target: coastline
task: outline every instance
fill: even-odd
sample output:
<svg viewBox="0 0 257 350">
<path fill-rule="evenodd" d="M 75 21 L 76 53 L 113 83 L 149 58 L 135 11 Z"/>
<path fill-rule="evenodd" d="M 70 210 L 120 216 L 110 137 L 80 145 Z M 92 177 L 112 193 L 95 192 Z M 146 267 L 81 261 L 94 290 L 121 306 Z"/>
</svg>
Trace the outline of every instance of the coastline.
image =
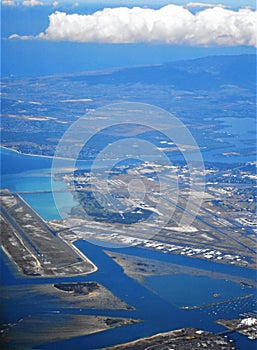
<svg viewBox="0 0 257 350">
<path fill-rule="evenodd" d="M 256 288 L 256 281 L 246 277 L 240 276 L 233 276 L 228 273 L 224 273 L 207 270 L 195 267 L 191 267 L 174 263 L 167 262 L 164 268 L 162 262 L 159 261 L 152 258 L 144 258 L 127 254 L 110 251 L 108 249 L 104 249 L 105 253 L 123 268 L 125 274 L 141 283 L 145 286 L 147 277 L 155 276 L 176 275 L 185 274 L 197 277 L 205 277 L 222 280 L 227 280 L 239 284 L 244 283 L 252 288 Z"/>
<path fill-rule="evenodd" d="M 49 156 L 38 154 L 34 154 L 24 153 L 19 151 L 15 149 L 14 149 L 1 145 L 0 147 L 7 150 L 15 153 L 19 155 L 35 157 L 50 159 L 56 159 L 65 160 L 74 161 L 77 160 L 73 158 L 63 157 Z"/>
<path fill-rule="evenodd" d="M 6 255 L 16 266 L 19 273 L 28 277 L 71 277 L 81 275 L 87 275 L 95 272 L 99 269 L 96 265 L 71 243 L 64 240 L 62 236 L 57 234 L 50 228 L 45 220 L 18 194 L 14 198 L 13 194 L 7 192 L 1 195 L 1 203 L 2 207 L 1 212 L 3 219 L 4 227 L 3 225 L 1 248 Z M 46 248 L 47 243 L 48 244 L 58 250 Z M 62 261 L 65 253 L 68 261 Z M 15 199 L 10 204 L 8 197 Z M 14 208 L 15 206 L 19 209 L 17 214 Z M 37 238 L 42 236 L 41 241 Z M 28 231 L 28 225 L 30 228 Z"/>
<path fill-rule="evenodd" d="M 98 271 L 98 267 L 94 264 L 94 262 L 89 259 L 86 255 L 73 244 L 76 240 L 70 241 L 64 239 L 60 233 L 56 235 L 61 239 L 83 259 L 81 260 L 83 260 L 89 264 L 91 264 L 93 268 L 92 269 L 90 272 L 84 273 L 85 275 L 93 273 L 97 271 Z M 71 276 L 73 276 L 72 274 Z"/>
</svg>

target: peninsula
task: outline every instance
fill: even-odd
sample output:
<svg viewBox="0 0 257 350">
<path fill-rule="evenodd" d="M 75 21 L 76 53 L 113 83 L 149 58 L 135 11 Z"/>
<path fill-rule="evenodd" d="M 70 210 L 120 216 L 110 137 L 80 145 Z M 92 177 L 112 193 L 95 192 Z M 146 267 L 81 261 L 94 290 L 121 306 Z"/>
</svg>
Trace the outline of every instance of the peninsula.
<svg viewBox="0 0 257 350">
<path fill-rule="evenodd" d="M 83 254 L 73 245 L 68 243 L 58 236 L 38 214 L 17 194 L 12 194 L 7 190 L 2 190 L 0 198 L 1 206 L 1 219 L 2 225 L 1 246 L 3 250 L 14 263 L 22 274 L 32 277 L 38 276 L 39 277 L 56 276 L 56 277 L 88 274 L 96 271 L 97 267 Z"/>
</svg>

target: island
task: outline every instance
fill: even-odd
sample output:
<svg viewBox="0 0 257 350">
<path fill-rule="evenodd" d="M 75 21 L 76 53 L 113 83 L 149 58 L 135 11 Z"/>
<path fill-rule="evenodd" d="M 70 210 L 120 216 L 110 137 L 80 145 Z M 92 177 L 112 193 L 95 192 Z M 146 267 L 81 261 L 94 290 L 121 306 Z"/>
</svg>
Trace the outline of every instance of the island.
<svg viewBox="0 0 257 350">
<path fill-rule="evenodd" d="M 24 319 L 22 319 L 15 323 L 8 325 L 6 329 L 1 329 L 1 343 L 8 348 L 14 349 L 13 341 L 15 338 L 15 349 L 17 349 L 16 344 L 19 344 L 19 349 L 26 349 L 39 346 L 40 344 L 83 336 L 113 328 L 129 325 L 139 322 L 138 320 L 134 320 L 130 318 L 104 316 L 100 315 L 83 315 L 59 313 L 55 313 L 49 314 L 45 314 L 33 315 Z M 40 325 L 40 327 L 35 327 L 35 325 Z M 30 332 L 27 331 L 29 326 Z"/>
<path fill-rule="evenodd" d="M 83 309 L 97 309 L 101 310 L 105 309 L 112 310 L 134 310 L 134 308 L 118 298 L 109 290 L 105 287 L 99 283 L 94 281 L 87 282 L 65 282 L 52 284 L 48 284 L 36 285 L 32 288 L 38 293 L 46 295 L 53 300 L 58 300 L 58 304 L 62 307 L 69 307 Z"/>
</svg>

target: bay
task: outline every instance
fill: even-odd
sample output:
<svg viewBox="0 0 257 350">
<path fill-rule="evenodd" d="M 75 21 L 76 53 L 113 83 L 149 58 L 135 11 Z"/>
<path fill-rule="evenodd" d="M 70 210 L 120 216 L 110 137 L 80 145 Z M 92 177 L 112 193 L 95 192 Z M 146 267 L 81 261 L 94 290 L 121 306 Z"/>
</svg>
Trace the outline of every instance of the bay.
<svg viewBox="0 0 257 350">
<path fill-rule="evenodd" d="M 33 279 L 20 276 L 17 272 L 15 267 L 2 252 L 1 257 L 1 282 L 4 289 L 12 286 L 18 290 L 22 286 L 45 284 L 68 281 L 96 281 L 102 284 L 127 303 L 135 307 L 136 311 L 82 310 L 83 314 L 96 314 L 131 317 L 143 320 L 141 323 L 86 336 L 42 345 L 40 348 L 48 350 L 53 349 L 59 349 L 68 350 L 72 348 L 87 350 L 108 346 L 161 332 L 183 327 L 198 327 L 214 332 L 225 329 L 213 322 L 219 318 L 232 318 L 237 317 L 243 312 L 252 311 L 256 306 L 254 298 L 244 299 L 220 305 L 215 305 L 201 309 L 191 310 L 182 310 L 184 296 L 187 305 L 207 304 L 213 301 L 213 293 L 220 294 L 223 299 L 246 295 L 251 289 L 243 289 L 238 284 L 215 279 L 187 275 L 150 277 L 144 286 L 125 274 L 120 266 L 104 253 L 103 248 L 85 241 L 79 241 L 74 244 L 98 266 L 98 271 L 88 276 L 79 276 L 75 278 L 41 278 Z M 3 173 L 1 187 L 16 192 L 37 192 L 35 193 L 22 193 L 23 198 L 46 220 L 60 218 L 50 191 L 51 191 L 51 160 L 47 158 L 26 156 L 5 149 L 1 149 L 5 164 L 3 168 Z M 215 263 L 172 254 L 167 254 L 134 247 L 118 249 L 118 252 L 126 254 L 158 260 L 164 263 L 172 263 L 249 278 L 255 281 L 257 271 L 249 269 Z M 19 298 L 6 300 L 0 315 L 10 322 L 15 322 L 32 314 L 38 314 L 42 312 L 51 313 L 57 309 L 61 313 L 74 313 L 78 310 L 66 309 L 58 309 L 58 302 L 53 306 L 47 296 L 35 295 L 30 298 Z M 248 340 L 245 336 L 233 333 L 228 336 L 235 340 L 238 348 L 242 350 L 255 349 L 257 342 Z M 67 197 L 67 193 L 63 192 L 65 207 L 72 200 Z M 65 189 L 65 184 L 60 182 L 59 189 Z M 191 293 L 185 293 L 190 287 Z"/>
</svg>

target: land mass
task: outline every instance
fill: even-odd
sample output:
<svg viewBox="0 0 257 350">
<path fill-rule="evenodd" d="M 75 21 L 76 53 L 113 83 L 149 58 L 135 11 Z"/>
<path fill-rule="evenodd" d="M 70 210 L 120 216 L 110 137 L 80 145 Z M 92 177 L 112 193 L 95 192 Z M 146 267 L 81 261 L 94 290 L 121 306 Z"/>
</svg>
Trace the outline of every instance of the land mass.
<svg viewBox="0 0 257 350">
<path fill-rule="evenodd" d="M 52 297 L 54 302 L 58 298 L 61 307 L 83 308 L 98 309 L 113 309 L 134 310 L 134 308 L 118 298 L 115 295 L 102 285 L 97 282 L 81 282 L 59 283 L 52 285 L 49 284 L 45 285 L 33 286 L 33 289 L 38 291 L 40 293 L 46 294 Z"/>
<path fill-rule="evenodd" d="M 195 350 L 204 349 L 202 348 L 217 350 L 232 350 L 236 349 L 233 343 L 229 342 L 218 335 L 213 334 L 206 331 L 195 329 L 186 328 L 158 334 L 150 337 L 143 338 L 127 343 L 115 346 L 102 349 L 103 350 L 162 350 L 173 349 L 184 350 L 188 349 Z"/>
<path fill-rule="evenodd" d="M 118 165 L 109 172 L 108 187 L 105 180 L 104 169 L 98 169 L 92 173 L 86 169 L 81 169 L 68 173 L 58 174 L 58 180 L 66 182 L 67 186 L 77 205 L 71 207 L 67 217 L 63 220 L 52 221 L 49 225 L 57 230 L 59 224 L 60 234 L 64 240 L 72 242 L 76 239 L 95 240 L 105 241 L 114 245 L 136 245 L 145 249 L 157 250 L 162 252 L 209 260 L 225 264 L 229 264 L 256 269 L 256 221 L 255 216 L 256 210 L 253 195 L 253 189 L 256 185 L 255 162 L 251 162 L 231 170 L 231 166 L 210 165 L 204 170 L 195 168 L 194 172 L 199 178 L 197 184 L 197 190 L 192 190 L 187 166 L 179 162 L 175 164 L 148 161 L 139 163 Z M 177 193 L 173 185 L 178 180 L 182 182 Z M 134 179 L 139 178 L 145 186 L 135 185 Z M 204 180 L 203 175 L 207 184 L 204 193 L 200 190 Z M 182 222 L 185 215 L 189 221 L 190 225 Z M 116 211 L 110 210 L 114 202 Z M 161 195 L 159 190 L 160 182 L 162 189 Z M 202 203 L 199 209 L 198 204 L 202 199 Z"/>
<path fill-rule="evenodd" d="M 61 239 L 48 225 L 41 217 L 37 215 L 33 209 L 17 194 L 12 194 L 7 190 L 2 190 L 0 198 L 1 204 L 1 246 L 3 250 L 7 255 L 16 265 L 19 271 L 23 274 L 31 277 L 40 276 L 67 276 L 88 274 L 97 270 L 97 267 L 83 254 L 74 246 Z"/>
<path fill-rule="evenodd" d="M 84 336 L 109 329 L 136 323 L 140 321 L 129 318 L 113 317 L 97 315 L 80 315 L 68 314 L 54 313 L 52 314 L 32 315 L 13 324 L 9 324 L 6 328 L 1 331 L 1 337 L 5 347 L 5 349 L 14 349 L 14 342 L 15 344 L 15 349 L 31 349 L 41 344 L 56 341 L 73 338 L 74 337 Z"/>
<path fill-rule="evenodd" d="M 140 283 L 144 283 L 144 279 L 149 276 L 156 276 L 176 274 L 187 274 L 195 276 L 206 276 L 212 278 L 224 280 L 230 280 L 250 289 L 256 285 L 256 281 L 251 280 L 243 277 L 230 275 L 223 273 L 219 273 L 209 270 L 200 269 L 182 265 L 165 262 L 165 264 L 161 261 L 156 260 L 148 258 L 143 258 L 136 256 L 129 255 L 106 250 L 105 253 L 113 259 L 117 263 L 121 266 L 126 274 L 135 279 Z"/>
<path fill-rule="evenodd" d="M 209 148 L 221 145 L 225 146 L 225 142 L 218 140 L 223 133 L 213 133 L 212 129 L 219 129 L 211 118 L 222 115 L 242 117 L 251 116 L 255 117 L 256 87 L 256 55 L 241 55 L 229 56 L 225 55 L 201 58 L 193 60 L 186 60 L 157 65 L 115 69 L 104 71 L 31 78 L 22 78 L 9 77 L 3 79 L 2 94 L 2 145 L 26 154 L 53 156 L 59 140 L 67 129 L 76 118 L 82 116 L 87 111 L 119 101 L 137 101 L 154 104 L 181 116 L 198 128 L 205 128 L 204 139 L 198 143 Z M 95 155 L 95 147 L 90 148 L 89 156 Z M 254 142 L 250 147 L 254 151 Z M 231 148 L 226 151 L 231 153 Z M 65 84 L 65 95 L 63 90 Z"/>
<path fill-rule="evenodd" d="M 243 315 L 239 318 L 230 320 L 217 320 L 216 323 L 221 325 L 227 328 L 232 332 L 235 331 L 242 334 L 246 336 L 250 339 L 253 340 L 257 339 L 257 312 L 253 313 L 251 313 Z"/>
</svg>

